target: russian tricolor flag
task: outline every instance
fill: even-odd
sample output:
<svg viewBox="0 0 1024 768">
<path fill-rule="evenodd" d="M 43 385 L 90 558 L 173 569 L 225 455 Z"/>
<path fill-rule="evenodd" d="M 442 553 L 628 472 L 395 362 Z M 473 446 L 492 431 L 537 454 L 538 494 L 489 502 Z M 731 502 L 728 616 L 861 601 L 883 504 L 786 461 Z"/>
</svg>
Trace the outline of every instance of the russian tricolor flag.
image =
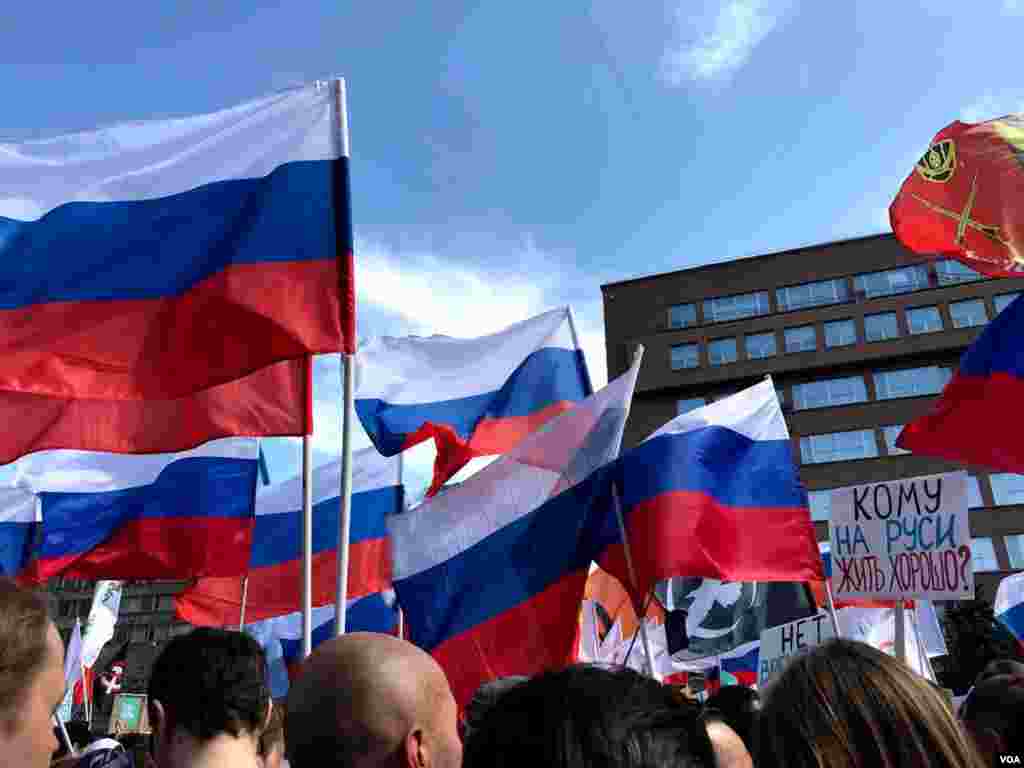
<svg viewBox="0 0 1024 768">
<path fill-rule="evenodd" d="M 21 574 L 30 557 L 33 539 L 41 519 L 41 507 L 38 497 L 22 488 L 0 488 L 0 575 L 15 578 Z"/>
<path fill-rule="evenodd" d="M 1015 473 L 1024 473 L 1024 442 L 1019 438 L 1024 431 L 1024 414 L 1019 406 L 1024 393 L 1024 298 L 1019 296 L 991 322 L 961 358 L 960 365 L 931 412 L 907 425 L 898 437 L 897 446 L 918 454 L 937 457 L 965 464 L 979 465 Z"/>
<path fill-rule="evenodd" d="M 252 622 L 288 614 L 301 608 L 302 536 L 302 477 L 296 477 L 280 484 L 258 490 L 256 502 L 256 517 L 248 575 L 245 617 Z M 404 510 L 399 457 L 383 458 L 371 447 L 353 453 L 352 496 L 350 527 L 348 599 L 355 599 L 391 588 L 391 552 L 384 517 Z M 341 470 L 339 460 L 313 470 L 313 606 L 334 605 L 336 590 Z M 194 625 L 222 626 L 238 623 L 241 605 L 241 582 L 237 579 L 200 579 L 175 599 L 178 617 Z"/>
<path fill-rule="evenodd" d="M 1003 578 L 1000 582 L 994 602 L 994 608 L 995 618 L 1010 631 L 1024 650 L 1024 573 L 1020 573 Z"/>
<path fill-rule="evenodd" d="M 760 644 L 758 640 L 740 646 L 726 653 L 719 655 L 722 684 L 736 684 L 751 687 L 757 687 Z"/>
<path fill-rule="evenodd" d="M 347 162 L 339 82 L 295 88 L 209 114 L 126 124 L 38 141 L 0 145 L 0 390 L 50 397 L 110 400 L 179 398 L 228 382 L 279 361 L 320 353 L 355 350 Z"/>
<path fill-rule="evenodd" d="M 637 362 L 628 372 L 596 394 L 562 414 L 462 484 L 387 522 L 393 539 L 395 589 L 402 604 L 411 641 L 433 654 L 445 671 L 459 705 L 464 707 L 481 684 L 500 676 L 535 673 L 573 658 L 578 615 L 592 559 L 618 531 L 605 529 L 609 519 L 600 500 L 605 465 L 617 455 L 639 367 Z"/>
<path fill-rule="evenodd" d="M 302 659 L 302 612 L 295 612 L 290 614 L 248 624 L 244 628 L 259 641 L 267 655 L 271 692 L 274 699 L 287 695 L 290 681 L 296 679 Z M 347 601 L 346 610 L 346 632 L 369 632 L 393 634 L 397 631 L 398 615 L 394 592 L 390 590 Z M 312 623 L 312 648 L 335 636 L 334 605 L 313 608 Z"/>
<path fill-rule="evenodd" d="M 430 496 L 473 457 L 503 454 L 556 415 L 592 393 L 582 354 L 573 339 L 569 308 L 550 311 L 490 335 L 467 340 L 442 336 L 393 338 L 377 338 L 361 346 L 357 354 L 355 411 L 380 454 L 391 456 L 433 437 L 438 453 Z"/>
<path fill-rule="evenodd" d="M 239 577 L 246 571 L 253 526 L 255 489 L 258 477 L 258 440 L 241 438 L 215 440 L 194 450 L 172 454 L 136 456 L 64 449 L 32 454 L 15 463 L 16 485 L 36 493 L 41 507 L 41 528 L 26 577 L 41 582 L 58 575 L 89 579 L 185 579 L 205 575 Z"/>
<path fill-rule="evenodd" d="M 737 394 L 675 418 L 618 460 L 615 474 L 638 582 L 636 598 L 639 603 L 658 581 L 674 576 L 695 576 L 732 581 L 809 581 L 822 579 L 822 564 L 807 504 L 807 495 L 798 478 L 786 423 L 770 378 Z M 622 546 L 618 541 L 597 562 L 626 585 L 631 585 Z"/>
</svg>

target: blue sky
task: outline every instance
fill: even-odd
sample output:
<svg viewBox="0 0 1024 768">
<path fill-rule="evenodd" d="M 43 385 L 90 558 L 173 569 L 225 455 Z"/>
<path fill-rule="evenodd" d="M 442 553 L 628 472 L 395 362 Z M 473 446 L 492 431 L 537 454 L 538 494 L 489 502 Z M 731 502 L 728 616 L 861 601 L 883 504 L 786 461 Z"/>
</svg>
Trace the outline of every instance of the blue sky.
<svg viewBox="0 0 1024 768">
<path fill-rule="evenodd" d="M 6 9 L 0 32 L 0 77 L 7 106 L 0 117 L 0 142 L 38 138 L 114 122 L 210 111 L 296 83 L 340 74 L 348 79 L 360 334 L 478 335 L 564 302 L 574 305 L 595 384 L 606 381 L 600 283 L 888 229 L 886 206 L 933 134 L 954 119 L 979 120 L 1024 110 L 1024 85 L 1013 62 L 1024 32 L 1024 0 L 819 2 L 791 0 L 677 0 L 510 3 L 187 2 L 110 2 L 95 4 L 20 3 Z M 338 361 L 326 359 L 317 370 L 317 462 L 338 450 Z M 269 449 L 274 478 L 298 471 L 299 447 L 283 441 Z M 423 446 L 408 461 L 412 493 L 425 483 L 433 449 Z"/>
</svg>

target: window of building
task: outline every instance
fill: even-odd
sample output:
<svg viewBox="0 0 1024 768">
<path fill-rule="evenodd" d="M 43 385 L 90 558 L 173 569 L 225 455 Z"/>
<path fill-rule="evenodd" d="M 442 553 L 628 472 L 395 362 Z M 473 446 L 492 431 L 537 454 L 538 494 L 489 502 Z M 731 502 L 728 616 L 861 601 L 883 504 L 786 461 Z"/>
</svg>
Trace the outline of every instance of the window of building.
<svg viewBox="0 0 1024 768">
<path fill-rule="evenodd" d="M 808 497 L 811 517 L 812 521 L 826 521 L 830 520 L 831 512 L 831 490 L 826 490 L 822 491 L 812 491 L 808 493 Z"/>
<path fill-rule="evenodd" d="M 694 410 L 702 407 L 707 404 L 705 398 L 701 397 L 697 398 L 693 398 L 677 400 L 677 416 Z"/>
<path fill-rule="evenodd" d="M 814 351 L 817 347 L 815 327 L 809 325 L 790 328 L 785 329 L 784 333 L 785 347 L 786 352 L 790 353 L 806 351 Z"/>
<path fill-rule="evenodd" d="M 174 610 L 174 595 L 164 595 L 159 597 L 158 606 L 159 610 Z"/>
<path fill-rule="evenodd" d="M 1013 569 L 1024 569 L 1024 534 L 1019 534 L 1015 535 L 1007 536 L 1004 539 L 1008 553 L 1010 567 Z"/>
<path fill-rule="evenodd" d="M 125 613 L 135 612 L 139 611 L 141 607 L 141 599 L 138 597 L 126 597 L 122 599 L 121 608 Z"/>
<path fill-rule="evenodd" d="M 961 328 L 981 326 L 986 324 L 988 319 L 983 299 L 970 300 L 951 303 L 949 307 L 953 328 Z"/>
<path fill-rule="evenodd" d="M 894 455 L 907 454 L 909 451 L 896 447 L 896 441 L 904 426 L 905 425 L 891 425 L 882 428 L 888 455 Z"/>
<path fill-rule="evenodd" d="M 865 334 L 867 342 L 878 342 L 897 338 L 899 334 L 896 313 L 894 312 L 873 314 L 865 316 Z"/>
<path fill-rule="evenodd" d="M 802 461 L 806 464 L 823 463 L 877 457 L 878 453 L 873 430 L 854 430 L 801 437 L 800 442 Z"/>
<path fill-rule="evenodd" d="M 136 625 L 131 627 L 130 632 L 130 638 L 131 642 L 144 642 L 148 640 L 148 627 L 145 625 Z"/>
<path fill-rule="evenodd" d="M 928 271 L 926 265 L 915 265 L 901 268 L 858 275 L 854 278 L 855 290 L 869 299 L 884 296 L 895 295 L 922 289 L 929 287 Z"/>
<path fill-rule="evenodd" d="M 156 602 L 156 597 L 151 595 L 147 595 L 140 598 L 140 604 L 141 610 L 146 611 L 150 611 L 154 610 Z"/>
<path fill-rule="evenodd" d="M 129 629 L 126 627 L 120 627 L 115 630 L 113 638 L 115 642 L 122 643 L 129 639 Z"/>
<path fill-rule="evenodd" d="M 152 627 L 151 639 L 156 642 L 164 642 L 170 635 L 170 625 L 156 625 Z"/>
<path fill-rule="evenodd" d="M 875 372 L 874 377 L 878 400 L 882 400 L 938 394 L 953 375 L 950 369 L 937 366 L 926 366 L 917 368 Z"/>
<path fill-rule="evenodd" d="M 1024 475 L 1009 473 L 991 474 L 989 478 L 992 490 L 994 505 L 999 506 L 1024 504 Z"/>
<path fill-rule="evenodd" d="M 934 306 L 912 308 L 907 311 L 907 318 L 910 334 L 915 335 L 941 331 L 943 328 L 942 320 L 938 308 Z"/>
<path fill-rule="evenodd" d="M 974 282 L 986 279 L 985 276 L 956 260 L 950 259 L 935 262 L 935 269 L 939 285 L 943 286 Z"/>
<path fill-rule="evenodd" d="M 851 319 L 840 320 L 827 322 L 824 324 L 826 348 L 831 348 L 852 345 L 856 344 L 857 340 L 855 322 Z"/>
<path fill-rule="evenodd" d="M 69 617 L 74 615 L 74 608 L 76 604 L 76 601 L 66 601 L 59 604 L 59 617 Z"/>
<path fill-rule="evenodd" d="M 695 343 L 675 345 L 671 346 L 671 366 L 672 370 L 695 368 L 699 367 L 699 346 Z"/>
<path fill-rule="evenodd" d="M 990 537 L 982 537 L 980 538 L 972 538 L 971 543 L 973 566 L 974 573 L 989 571 L 995 571 L 1000 570 L 996 556 L 993 541 Z"/>
<path fill-rule="evenodd" d="M 718 322 L 734 320 L 768 314 L 770 310 L 768 293 L 763 291 L 739 295 L 705 300 L 703 304 L 704 318 L 705 322 Z"/>
<path fill-rule="evenodd" d="M 839 278 L 792 286 L 777 289 L 776 293 L 779 311 L 785 311 L 845 302 L 848 298 L 847 284 L 845 279 Z"/>
<path fill-rule="evenodd" d="M 717 366 L 737 361 L 737 344 L 735 338 L 725 338 L 710 341 L 708 347 L 709 363 L 713 366 Z"/>
<path fill-rule="evenodd" d="M 968 508 L 971 509 L 983 508 L 985 505 L 981 493 L 978 478 L 972 475 L 968 475 L 966 484 L 967 492 Z"/>
<path fill-rule="evenodd" d="M 1014 292 L 1012 293 L 1003 294 L 993 297 L 993 302 L 996 314 L 999 314 L 1017 298 L 1021 295 L 1020 292 Z"/>
<path fill-rule="evenodd" d="M 675 305 L 669 308 L 669 328 L 684 328 L 698 324 L 697 323 L 696 305 L 691 303 Z"/>
<path fill-rule="evenodd" d="M 830 407 L 867 402 L 867 390 L 863 376 L 850 376 L 816 381 L 793 385 L 793 404 L 795 410 L 805 410 L 815 408 Z"/>
<path fill-rule="evenodd" d="M 745 345 L 748 359 L 762 359 L 772 357 L 777 354 L 776 337 L 775 332 L 767 332 L 765 333 L 753 334 L 745 337 Z"/>
</svg>

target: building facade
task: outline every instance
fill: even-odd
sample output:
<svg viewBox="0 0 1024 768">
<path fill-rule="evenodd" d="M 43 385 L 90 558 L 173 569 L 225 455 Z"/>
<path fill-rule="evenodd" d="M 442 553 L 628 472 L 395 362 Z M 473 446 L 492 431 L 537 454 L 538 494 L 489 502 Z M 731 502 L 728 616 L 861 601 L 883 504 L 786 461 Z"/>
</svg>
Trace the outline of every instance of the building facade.
<svg viewBox="0 0 1024 768">
<path fill-rule="evenodd" d="M 1002 576 L 1024 569 L 1024 476 L 912 455 L 896 448 L 895 439 L 903 425 L 929 411 L 966 349 L 987 323 L 1024 289 L 1024 279 L 987 279 L 953 260 L 927 260 L 904 249 L 892 234 L 886 234 L 808 247 L 602 285 L 609 379 L 627 370 L 638 343 L 646 348 L 625 435 L 624 449 L 632 447 L 676 415 L 721 398 L 771 376 L 783 407 L 820 542 L 828 539 L 829 491 L 844 486 L 965 469 L 969 472 L 970 525 L 978 595 L 990 601 Z"/>
</svg>

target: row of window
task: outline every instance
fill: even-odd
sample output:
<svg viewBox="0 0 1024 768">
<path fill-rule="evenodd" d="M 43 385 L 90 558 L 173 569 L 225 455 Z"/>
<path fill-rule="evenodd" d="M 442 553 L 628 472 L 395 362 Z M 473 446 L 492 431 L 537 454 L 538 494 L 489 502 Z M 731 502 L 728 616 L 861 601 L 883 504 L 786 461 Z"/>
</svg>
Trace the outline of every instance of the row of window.
<svg viewBox="0 0 1024 768">
<path fill-rule="evenodd" d="M 876 395 L 878 401 L 940 394 L 952 375 L 952 369 L 940 366 L 923 366 L 914 368 L 872 372 Z M 863 374 L 819 380 L 792 385 L 792 408 L 797 411 L 864 403 L 869 401 L 867 385 Z M 707 398 L 700 397 L 677 400 L 677 416 L 707 404 Z M 784 393 L 780 390 L 780 401 L 785 399 Z"/>
<path fill-rule="evenodd" d="M 989 321 L 984 299 L 971 299 L 950 303 L 949 310 L 952 327 L 957 329 L 981 326 Z M 864 316 L 865 342 L 872 343 L 896 339 L 901 335 L 896 312 L 884 312 Z M 913 335 L 943 331 L 943 321 L 938 306 L 926 306 L 908 309 L 906 313 L 908 332 Z M 818 345 L 816 328 L 813 324 L 783 329 L 784 352 L 788 354 L 816 350 Z M 837 348 L 856 344 L 858 340 L 855 320 L 848 318 L 824 323 L 825 348 Z M 777 334 L 773 331 L 744 335 L 743 340 L 747 360 L 765 359 L 778 355 Z M 707 345 L 708 361 L 711 366 L 719 366 L 738 361 L 738 340 L 734 337 L 710 340 Z M 692 342 L 672 346 L 670 352 L 670 364 L 673 371 L 700 367 L 700 343 Z M 993 297 L 995 309 L 998 314 L 1020 294 L 1016 292 Z"/>
<path fill-rule="evenodd" d="M 952 285 L 987 279 L 983 276 L 955 260 L 945 260 L 934 263 L 934 274 L 925 263 L 853 276 L 853 287 L 856 295 L 869 299 L 900 294 L 931 287 Z M 779 312 L 842 303 L 850 300 L 847 278 L 836 278 L 776 289 L 775 295 Z M 702 302 L 703 323 L 730 321 L 769 314 L 771 310 L 768 291 L 757 291 L 745 294 L 707 299 Z M 697 306 L 694 302 L 672 306 L 669 310 L 669 328 L 691 327 L 698 324 Z"/>
<path fill-rule="evenodd" d="M 122 613 L 129 613 L 159 611 L 174 611 L 174 596 L 170 595 L 157 596 L 153 595 L 145 595 L 143 596 L 127 597 L 122 599 L 120 609 Z M 92 598 L 85 599 L 69 599 L 60 601 L 59 617 L 87 616 L 91 608 Z"/>
<path fill-rule="evenodd" d="M 186 634 L 191 631 L 192 627 L 184 623 L 177 623 L 173 624 L 154 624 L 124 625 L 116 627 L 112 641 L 116 643 L 131 642 L 161 642 L 175 636 Z"/>
</svg>

